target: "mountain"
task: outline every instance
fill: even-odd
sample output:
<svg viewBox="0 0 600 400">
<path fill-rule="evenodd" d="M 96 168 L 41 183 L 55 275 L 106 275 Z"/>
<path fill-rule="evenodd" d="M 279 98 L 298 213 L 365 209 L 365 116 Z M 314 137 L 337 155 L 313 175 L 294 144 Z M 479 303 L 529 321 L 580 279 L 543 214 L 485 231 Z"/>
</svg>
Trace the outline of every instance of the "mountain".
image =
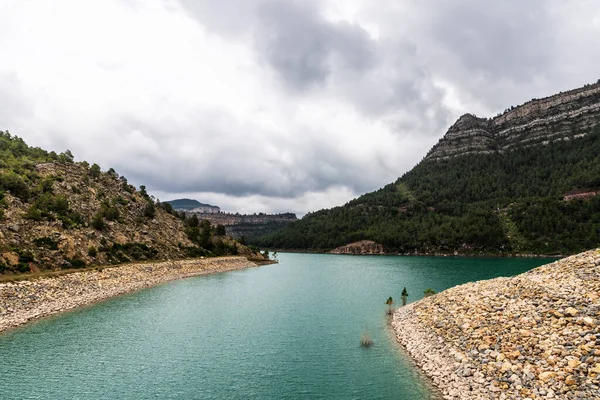
<svg viewBox="0 0 600 400">
<path fill-rule="evenodd" d="M 254 256 L 253 252 L 230 238 L 219 236 L 220 232 L 207 221 L 202 223 L 196 218 L 181 217 L 168 203 L 157 203 L 142 186 L 139 191 L 111 169 L 103 173 L 98 165 L 74 161 L 70 151 L 59 154 L 28 146 L 23 140 L 6 132 L 0 131 L 0 274 L 35 272 L 46 269 L 71 268 L 154 259 L 180 259 L 188 257 L 233 254 L 245 254 Z"/>
<path fill-rule="evenodd" d="M 487 119 L 468 114 L 461 117 L 418 165 L 394 182 L 377 191 L 359 197 L 342 206 L 311 213 L 278 233 L 261 237 L 256 244 L 285 249 L 328 250 L 362 240 L 371 240 L 381 244 L 390 253 L 501 254 L 571 254 L 600 246 L 600 191 L 600 82 L 545 98 L 532 100 L 518 107 L 512 107 L 494 118 Z"/>
<path fill-rule="evenodd" d="M 213 212 L 217 213 L 220 212 L 220 208 L 209 204 L 205 204 L 193 199 L 177 199 L 175 200 L 165 201 L 168 203 L 177 211 L 190 211 L 196 209 L 204 210 L 201 212 Z"/>
</svg>

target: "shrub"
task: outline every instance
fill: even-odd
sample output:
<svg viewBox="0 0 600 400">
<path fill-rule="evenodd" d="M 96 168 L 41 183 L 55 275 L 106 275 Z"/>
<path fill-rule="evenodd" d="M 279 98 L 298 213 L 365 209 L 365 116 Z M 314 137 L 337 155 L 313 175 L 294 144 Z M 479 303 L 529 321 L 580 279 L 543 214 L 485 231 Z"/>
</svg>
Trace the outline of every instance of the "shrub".
<svg viewBox="0 0 600 400">
<path fill-rule="evenodd" d="M 86 262 L 78 258 L 74 259 L 65 258 L 65 262 L 66 261 L 71 265 L 66 265 L 66 268 L 85 268 L 86 266 Z"/>
<path fill-rule="evenodd" d="M 6 173 L 0 174 L 0 190 L 9 191 L 13 195 L 19 198 L 24 201 L 27 201 L 30 194 L 28 185 L 25 179 L 20 175 L 12 171 Z"/>
<path fill-rule="evenodd" d="M 152 201 L 148 201 L 144 207 L 143 212 L 144 217 L 151 219 L 153 219 L 155 216 L 155 206 L 153 202 Z"/>
<path fill-rule="evenodd" d="M 174 215 L 175 213 L 175 212 L 171 204 L 170 203 L 162 202 L 157 204 L 160 207 L 168 213 Z"/>
<path fill-rule="evenodd" d="M 79 213 L 72 211 L 67 214 L 69 215 L 61 216 L 60 215 L 59 219 L 62 223 L 64 228 L 67 229 L 73 228 L 79 226 L 83 226 L 85 222 L 85 220 L 84 216 Z"/>
<path fill-rule="evenodd" d="M 49 237 L 40 237 L 42 238 L 37 238 L 33 240 L 34 244 L 35 244 L 39 247 L 43 247 L 47 248 L 51 250 L 58 250 L 58 241 Z"/>
<path fill-rule="evenodd" d="M 226 231 L 224 226 L 222 224 L 218 224 L 215 229 L 215 235 L 220 236 L 224 236 L 226 235 Z"/>
<path fill-rule="evenodd" d="M 128 200 L 121 196 L 117 196 L 113 201 L 121 205 L 127 205 L 129 203 Z"/>
<path fill-rule="evenodd" d="M 38 197 L 29 209 L 26 215 L 26 218 L 38 220 L 45 218 L 53 221 L 57 216 L 62 217 L 69 215 L 69 203 L 66 197 L 62 195 L 56 196 L 51 193 L 45 193 Z"/>
<path fill-rule="evenodd" d="M 103 208 L 102 213 L 105 219 L 109 221 L 114 221 L 119 219 L 120 215 L 120 214 L 117 208 L 113 206 L 108 206 L 104 207 L 103 205 Z"/>
<path fill-rule="evenodd" d="M 92 178 L 97 179 L 101 176 L 101 170 L 99 165 L 95 163 L 90 167 L 89 174 Z"/>
<path fill-rule="evenodd" d="M 98 255 L 98 251 L 95 246 L 90 246 L 88 249 L 88 255 L 91 257 L 96 257 Z"/>
<path fill-rule="evenodd" d="M 100 231 L 105 229 L 106 228 L 106 224 L 104 220 L 103 216 L 101 212 L 97 213 L 96 213 L 92 219 L 91 224 L 91 226 L 95 229 Z"/>
</svg>

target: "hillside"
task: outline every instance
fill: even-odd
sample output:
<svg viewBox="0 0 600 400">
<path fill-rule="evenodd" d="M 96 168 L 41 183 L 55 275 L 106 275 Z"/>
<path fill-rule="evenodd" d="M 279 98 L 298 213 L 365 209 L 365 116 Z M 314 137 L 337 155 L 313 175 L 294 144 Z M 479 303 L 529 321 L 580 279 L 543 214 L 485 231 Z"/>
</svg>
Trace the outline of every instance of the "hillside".
<svg viewBox="0 0 600 400">
<path fill-rule="evenodd" d="M 309 214 L 297 222 L 287 226 L 282 232 L 260 238 L 257 244 L 284 249 L 328 250 L 361 240 L 371 240 L 383 245 L 388 252 L 411 253 L 492 254 L 572 254 L 600 245 L 600 196 L 596 196 L 600 183 L 600 83 L 538 100 L 533 100 L 491 119 L 483 119 L 470 115 L 462 116 L 420 163 L 396 181 L 375 192 L 366 194 L 342 206 Z"/>
<path fill-rule="evenodd" d="M 195 218 L 185 218 L 175 213 L 170 205 L 158 203 L 141 187 L 139 191 L 113 170 L 102 172 L 99 166 L 81 162 L 75 163 L 69 151 L 59 154 L 28 146 L 22 139 L 0 131 L 0 274 L 35 272 L 46 269 L 75 268 L 91 265 L 114 264 L 138 260 L 165 259 L 180 259 L 193 256 L 237 254 L 253 254 L 249 249 L 218 233 L 209 223 L 201 223 Z"/>
<path fill-rule="evenodd" d="M 597 399 L 600 392 L 599 380 L 600 374 L 600 251 L 593 250 L 540 267 L 518 276 L 470 283 L 452 288 L 433 296 L 401 308 L 395 313 L 393 324 L 397 337 L 425 372 L 444 393 L 447 399 L 522 399 L 531 398 L 582 399 Z"/>
</svg>

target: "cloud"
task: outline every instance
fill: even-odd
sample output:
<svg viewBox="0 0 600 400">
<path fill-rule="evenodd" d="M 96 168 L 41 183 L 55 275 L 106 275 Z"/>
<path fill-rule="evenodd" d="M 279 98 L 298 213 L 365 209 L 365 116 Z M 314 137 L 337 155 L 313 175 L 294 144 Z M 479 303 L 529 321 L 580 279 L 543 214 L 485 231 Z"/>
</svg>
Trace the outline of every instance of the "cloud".
<svg viewBox="0 0 600 400">
<path fill-rule="evenodd" d="M 77 158 L 99 163 L 105 170 L 111 167 L 164 199 L 186 194 L 235 212 L 288 211 L 300 213 L 341 204 L 361 193 L 374 190 L 394 180 L 419 161 L 461 113 L 470 112 L 486 117 L 525 101 L 596 81 L 600 50 L 594 41 L 600 34 L 600 12 L 592 0 L 569 4 L 556 0 L 523 2 L 514 0 L 490 4 L 471 0 L 441 1 L 291 0 L 112 0 L 84 4 L 77 0 L 27 1 L 8 0 L 1 6 L 0 40 L 0 127 L 25 138 L 31 144 L 57 151 L 72 150 Z"/>
<path fill-rule="evenodd" d="M 302 90 L 325 83 L 330 76 L 336 73 L 347 71 L 358 73 L 368 70 L 373 63 L 376 44 L 372 41 L 367 32 L 358 25 L 347 22 L 333 23 L 325 20 L 314 7 L 316 3 L 293 1 L 286 2 L 276 1 L 266 1 L 258 7 L 258 21 L 254 40 L 260 54 L 259 58 L 266 61 L 278 74 L 285 83 L 293 89 Z"/>
</svg>

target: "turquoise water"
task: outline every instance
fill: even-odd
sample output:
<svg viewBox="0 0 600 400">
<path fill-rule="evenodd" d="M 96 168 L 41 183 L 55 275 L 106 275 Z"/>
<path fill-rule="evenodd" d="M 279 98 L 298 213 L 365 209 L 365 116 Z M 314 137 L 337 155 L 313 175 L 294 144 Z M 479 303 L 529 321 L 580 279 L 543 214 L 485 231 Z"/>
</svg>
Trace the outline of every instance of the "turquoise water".
<svg viewBox="0 0 600 400">
<path fill-rule="evenodd" d="M 480 259 L 413 257 L 363 257 L 301 254 L 279 254 L 280 264 L 177 281 L 116 298 L 34 323 L 0 335 L 0 399 L 397 399 L 416 400 L 436 397 L 407 357 L 397 348 L 386 322 L 384 303 L 388 296 L 399 298 L 403 286 L 408 288 L 410 301 L 418 300 L 428 286 L 438 291 L 464 282 L 518 274 L 548 261 L 537 259 Z M 360 336 L 366 326 L 376 344 L 370 349 L 359 348 Z"/>
</svg>

